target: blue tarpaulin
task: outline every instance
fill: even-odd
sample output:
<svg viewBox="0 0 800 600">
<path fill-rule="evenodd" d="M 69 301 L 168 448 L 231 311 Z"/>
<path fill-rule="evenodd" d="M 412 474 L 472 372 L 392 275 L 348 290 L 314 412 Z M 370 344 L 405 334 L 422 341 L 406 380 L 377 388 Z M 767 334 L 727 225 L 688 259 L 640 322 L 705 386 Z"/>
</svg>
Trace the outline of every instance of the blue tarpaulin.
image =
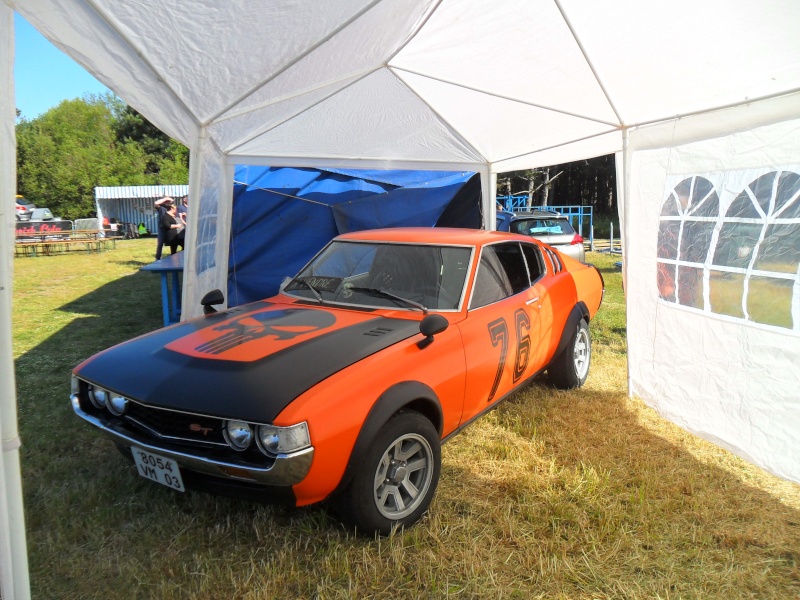
<svg viewBox="0 0 800 600">
<path fill-rule="evenodd" d="M 239 165 L 235 172 L 228 283 L 228 306 L 235 306 L 275 294 L 284 277 L 295 274 L 332 238 L 342 233 L 376 228 L 418 226 L 481 227 L 480 182 L 474 172 L 412 171 L 402 170 L 330 170 L 303 168 L 279 168 Z"/>
</svg>

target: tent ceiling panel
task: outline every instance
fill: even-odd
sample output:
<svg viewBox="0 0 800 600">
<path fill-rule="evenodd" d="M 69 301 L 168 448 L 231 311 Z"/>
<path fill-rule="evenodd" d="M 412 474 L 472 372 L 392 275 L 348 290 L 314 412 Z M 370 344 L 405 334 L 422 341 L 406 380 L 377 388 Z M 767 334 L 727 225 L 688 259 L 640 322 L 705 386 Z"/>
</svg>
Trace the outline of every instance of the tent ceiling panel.
<svg viewBox="0 0 800 600">
<path fill-rule="evenodd" d="M 554 165 L 611 154 L 622 151 L 622 136 L 619 131 L 615 131 L 573 141 L 567 144 L 550 147 L 524 155 L 497 162 L 492 165 L 492 170 L 498 173 Z"/>
<path fill-rule="evenodd" d="M 343 158 L 383 157 L 390 160 L 445 161 L 462 161 L 468 163 L 484 163 L 485 159 L 459 137 L 415 94 L 387 69 L 382 69 L 366 77 L 287 122 L 241 146 L 232 154 L 246 156 L 305 157 L 321 156 Z"/>
<path fill-rule="evenodd" d="M 391 66 L 465 86 L 610 123 L 618 120 L 572 33 L 552 0 L 530 0 L 526 2 L 509 2 L 503 7 L 492 6 L 490 10 L 484 2 L 444 2 L 432 16 L 420 33 L 390 62 Z"/>
<path fill-rule="evenodd" d="M 200 121 L 204 122 L 220 111 L 220 107 L 228 106 L 328 37 L 341 29 L 378 0 L 337 0 L 320 10 L 317 0 L 295 0 L 291 2 L 254 2 L 250 0 L 193 0 L 190 4 L 152 0 L 121 2 L 117 0 L 94 0 L 93 2 L 138 50 L 154 64 L 160 78 L 182 98 Z"/>
<path fill-rule="evenodd" d="M 800 88 L 800 13 L 796 0 L 776 0 L 755 5 L 747 0 L 671 0 L 655 4 L 636 0 L 622 0 L 611 2 L 584 2 L 564 0 L 565 11 L 625 123 L 629 125 L 725 106 Z"/>
<path fill-rule="evenodd" d="M 421 23 L 426 11 L 430 8 L 431 0 L 383 0 L 335 35 L 270 80 L 265 80 L 263 85 L 218 118 L 224 119 L 272 104 L 277 100 L 303 94 L 315 89 L 360 76 L 384 66 L 410 35 Z M 390 29 L 385 28 L 387 23 L 393 24 Z"/>
<path fill-rule="evenodd" d="M 23 3 L 12 3 L 13 7 L 55 45 L 83 66 L 90 73 L 129 104 L 146 115 L 150 121 L 167 134 L 187 144 L 193 140 L 197 123 L 185 103 L 185 99 L 165 88 L 158 74 L 129 41 L 119 34 L 115 27 L 91 8 L 89 3 L 66 0 L 27 0 Z M 137 37 L 144 35 L 138 32 Z"/>
<path fill-rule="evenodd" d="M 551 111 L 446 84 L 435 80 L 401 71 L 397 74 L 450 125 L 462 135 L 491 162 L 495 162 L 526 154 L 561 143 L 566 138 L 572 140 L 580 139 L 609 131 L 612 126 Z M 475 114 L 481 115 L 480 119 L 475 119 Z"/>
<path fill-rule="evenodd" d="M 223 152 L 228 152 L 286 121 L 331 96 L 340 90 L 353 83 L 356 79 L 348 79 L 314 89 L 299 95 L 282 99 L 277 99 L 270 105 L 241 114 L 233 118 L 218 120 L 210 125 L 208 129 Z"/>
</svg>

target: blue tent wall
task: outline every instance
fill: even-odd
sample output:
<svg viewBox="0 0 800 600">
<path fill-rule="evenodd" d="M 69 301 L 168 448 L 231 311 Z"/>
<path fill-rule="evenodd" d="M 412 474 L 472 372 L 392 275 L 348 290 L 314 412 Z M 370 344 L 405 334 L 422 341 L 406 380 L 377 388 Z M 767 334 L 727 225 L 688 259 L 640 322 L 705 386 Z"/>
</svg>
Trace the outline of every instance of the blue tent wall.
<svg viewBox="0 0 800 600">
<path fill-rule="evenodd" d="M 475 173 L 468 172 L 333 170 L 258 167 L 243 165 L 237 167 L 235 172 L 228 283 L 228 305 L 235 306 L 275 294 L 283 278 L 295 274 L 329 241 L 338 234 L 372 228 L 410 226 L 435 226 L 456 196 L 473 214 L 480 206 L 479 184 L 477 197 L 466 198 L 459 192 Z"/>
</svg>

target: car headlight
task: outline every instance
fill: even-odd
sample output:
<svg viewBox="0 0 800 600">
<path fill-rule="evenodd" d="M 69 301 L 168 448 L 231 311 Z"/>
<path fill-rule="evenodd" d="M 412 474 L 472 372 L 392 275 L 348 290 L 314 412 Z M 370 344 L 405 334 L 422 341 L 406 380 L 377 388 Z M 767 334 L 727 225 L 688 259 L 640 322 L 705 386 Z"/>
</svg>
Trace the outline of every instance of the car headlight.
<svg viewBox="0 0 800 600">
<path fill-rule="evenodd" d="M 90 385 L 88 389 L 88 397 L 93 406 L 99 409 L 105 409 L 109 395 L 108 391 L 97 386 Z"/>
<path fill-rule="evenodd" d="M 224 430 L 224 436 L 229 445 L 235 450 L 240 451 L 246 450 L 250 446 L 253 436 L 253 432 L 249 423 L 243 421 L 231 420 L 226 422 Z"/>
<path fill-rule="evenodd" d="M 120 416 L 126 411 L 128 404 L 128 400 L 118 394 L 110 394 L 106 400 L 106 407 L 113 415 Z"/>
<path fill-rule="evenodd" d="M 263 452 L 270 455 L 274 455 L 292 452 L 300 450 L 310 446 L 310 438 L 307 423 L 303 422 L 286 428 L 272 425 L 261 425 L 257 427 L 258 441 L 259 445 Z"/>
</svg>

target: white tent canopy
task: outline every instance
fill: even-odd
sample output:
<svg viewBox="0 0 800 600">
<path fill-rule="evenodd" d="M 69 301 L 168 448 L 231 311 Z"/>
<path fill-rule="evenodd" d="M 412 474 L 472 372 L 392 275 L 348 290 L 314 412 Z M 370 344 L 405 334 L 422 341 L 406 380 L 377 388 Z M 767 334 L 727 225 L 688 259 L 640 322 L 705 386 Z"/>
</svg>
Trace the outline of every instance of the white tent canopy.
<svg viewBox="0 0 800 600">
<path fill-rule="evenodd" d="M 800 89 L 797 4 L 791 0 L 769 0 L 754 9 L 751 3 L 726 0 L 661 2 L 561 0 L 499 0 L 490 6 L 478 0 L 341 0 L 321 6 L 316 0 L 201 2 L 87 0 L 5 0 L 61 49 L 167 133 L 194 148 L 200 130 L 219 153 L 239 161 L 256 156 L 270 160 L 355 161 L 359 164 L 442 163 L 485 165 L 498 172 L 621 151 L 622 128 L 743 103 Z"/>
<path fill-rule="evenodd" d="M 766 356 L 780 356 L 779 366 L 800 361 L 800 309 L 790 311 L 789 323 L 755 318 L 748 308 L 752 278 L 780 278 L 790 306 L 800 306 L 800 278 L 757 267 L 756 254 L 767 245 L 777 213 L 762 210 L 763 232 L 749 248 L 741 241 L 737 249 L 753 253 L 749 266 L 716 265 L 717 254 L 683 256 L 682 240 L 702 228 L 685 203 L 674 217 L 660 218 L 666 202 L 685 180 L 710 182 L 718 196 L 717 214 L 705 217 L 719 236 L 735 203 L 727 185 L 744 191 L 747 178 L 774 172 L 795 173 L 800 165 L 800 11 L 795 0 L 764 0 L 756 4 L 739 0 L 605 0 L 339 0 L 322 4 L 315 0 L 200 0 L 180 2 L 173 0 L 2 0 L 3 41 L 11 36 L 8 13 L 16 9 L 44 35 L 158 127 L 191 147 L 190 204 L 194 226 L 188 232 L 184 306 L 196 307 L 202 294 L 226 282 L 233 164 L 472 170 L 482 173 L 486 223 L 493 223 L 495 173 L 619 152 L 620 185 L 627 280 L 631 388 L 667 416 L 783 476 L 800 481 L 800 425 L 798 368 L 777 374 Z M 659 268 L 695 269 L 703 284 L 703 303 L 667 291 L 657 280 Z M 720 307 L 714 289 L 722 276 L 744 281 L 740 312 Z M 0 97 L 4 151 L 13 148 L 13 94 Z M 705 360 L 721 346 L 739 368 L 760 365 L 745 378 L 730 378 L 723 359 Z M 658 243 L 675 228 L 681 254 L 671 257 Z M 692 337 L 663 336 L 665 329 L 693 332 Z M 14 185 L 4 170 L 3 193 L 10 197 Z M 0 280 L 0 304 L 10 299 Z M 0 324 L 7 345 L 9 325 Z M 711 364 L 700 373 L 692 365 Z"/>
</svg>

